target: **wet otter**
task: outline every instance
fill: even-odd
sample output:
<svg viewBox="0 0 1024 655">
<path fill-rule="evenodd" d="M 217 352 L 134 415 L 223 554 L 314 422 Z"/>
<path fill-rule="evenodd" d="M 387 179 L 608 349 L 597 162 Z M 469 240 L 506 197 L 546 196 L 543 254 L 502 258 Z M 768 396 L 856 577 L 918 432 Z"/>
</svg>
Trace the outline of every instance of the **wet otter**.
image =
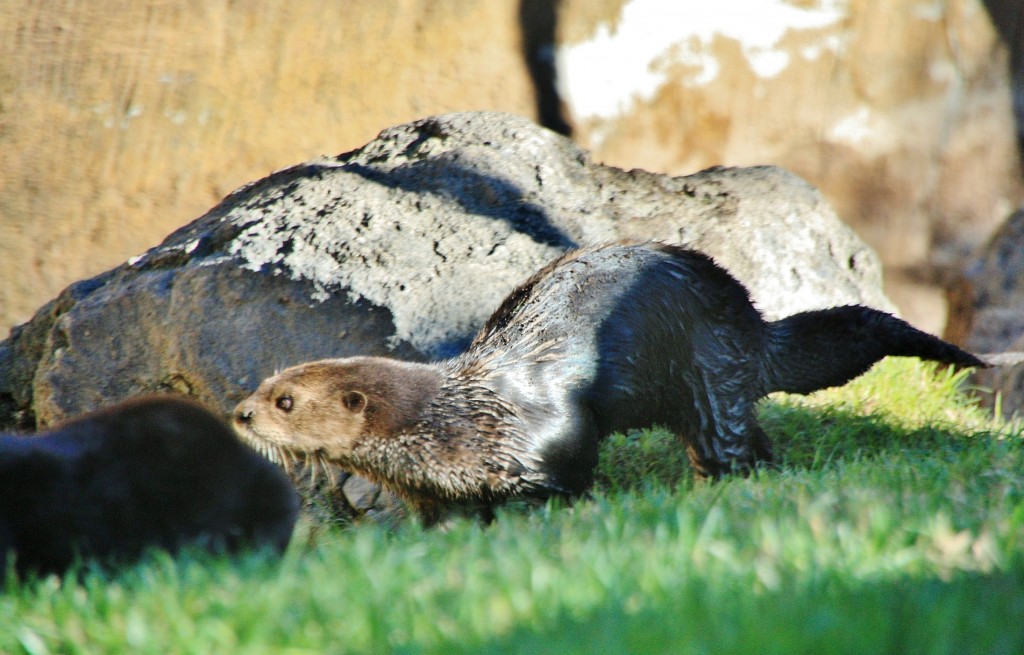
<svg viewBox="0 0 1024 655">
<path fill-rule="evenodd" d="M 376 481 L 408 501 L 431 524 L 447 510 L 473 508 L 487 517 L 494 506 L 508 499 L 578 495 L 591 484 L 600 438 L 612 432 L 660 424 L 676 432 L 699 474 L 712 477 L 772 460 L 771 444 L 754 417 L 756 401 L 772 391 L 805 393 L 846 383 L 886 355 L 914 356 L 967 367 L 985 366 L 978 358 L 885 313 L 858 305 L 800 313 L 775 322 L 765 322 L 738 281 L 704 254 L 662 243 L 619 243 L 570 252 L 547 266 L 508 296 L 462 355 L 447 361 L 421 364 L 369 357 L 317 361 L 296 366 L 268 379 L 235 409 L 235 430 L 275 460 L 297 453 L 332 462 Z"/>
<path fill-rule="evenodd" d="M 131 558 L 152 546 L 174 550 L 187 543 L 198 542 L 215 549 L 233 551 L 244 545 L 268 545 L 280 551 L 288 544 L 298 512 L 298 495 L 283 472 L 237 439 L 228 425 L 197 404 L 179 397 L 155 396 L 128 401 L 69 422 L 38 436 L 0 436 L 0 563 L 13 551 L 17 571 L 63 572 L 78 556 L 112 561 Z"/>
</svg>

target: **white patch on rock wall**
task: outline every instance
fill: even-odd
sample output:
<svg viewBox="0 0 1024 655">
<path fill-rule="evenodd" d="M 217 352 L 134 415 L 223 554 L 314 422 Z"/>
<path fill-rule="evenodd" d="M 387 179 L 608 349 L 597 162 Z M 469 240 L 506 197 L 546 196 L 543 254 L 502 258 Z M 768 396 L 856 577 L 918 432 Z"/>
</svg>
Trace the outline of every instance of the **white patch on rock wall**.
<svg viewBox="0 0 1024 655">
<path fill-rule="evenodd" d="M 839 34 L 833 34 L 817 40 L 813 43 L 800 48 L 800 54 L 804 59 L 812 61 L 818 59 L 827 51 L 837 53 L 841 50 L 843 40 Z"/>
<path fill-rule="evenodd" d="M 946 11 L 946 3 L 941 0 L 931 0 L 929 1 L 920 3 L 913 8 L 913 13 L 915 17 L 932 22 L 938 22 L 942 20 Z"/>
<path fill-rule="evenodd" d="M 769 78 L 777 76 L 788 66 L 790 59 L 789 53 L 779 50 L 766 50 L 766 51 L 755 53 L 749 57 L 749 62 L 754 72 L 761 78 Z"/>
<path fill-rule="evenodd" d="M 871 113 L 868 107 L 862 106 L 858 110 L 835 123 L 828 133 L 830 140 L 856 146 L 861 145 L 873 132 L 871 125 Z"/>
<path fill-rule="evenodd" d="M 815 8 L 803 8 L 782 0 L 722 0 L 712 3 L 701 0 L 633 0 L 624 5 L 614 29 L 603 23 L 589 41 L 562 47 L 555 52 L 560 93 L 577 118 L 610 118 L 628 111 L 635 102 L 650 100 L 667 80 L 670 70 L 682 67 L 686 72 L 684 83 L 695 86 L 705 85 L 717 78 L 722 65 L 710 52 L 711 43 L 718 37 L 737 41 L 752 71 L 762 78 L 774 78 L 790 64 L 792 54 L 779 43 L 790 30 L 812 30 L 828 28 L 842 21 L 849 13 L 849 0 L 821 0 Z M 824 33 L 817 48 L 805 46 L 800 54 L 817 56 L 825 49 L 835 49 L 838 43 L 834 34 Z"/>
<path fill-rule="evenodd" d="M 864 158 L 874 158 L 890 151 L 899 144 L 903 143 L 909 129 L 914 129 L 913 125 L 908 123 L 906 119 L 889 113 L 874 111 L 867 106 L 862 105 L 833 124 L 826 132 L 826 140 L 838 144 L 842 144 L 855 148 Z M 921 112 L 914 112 L 913 117 L 914 122 L 921 122 Z"/>
</svg>

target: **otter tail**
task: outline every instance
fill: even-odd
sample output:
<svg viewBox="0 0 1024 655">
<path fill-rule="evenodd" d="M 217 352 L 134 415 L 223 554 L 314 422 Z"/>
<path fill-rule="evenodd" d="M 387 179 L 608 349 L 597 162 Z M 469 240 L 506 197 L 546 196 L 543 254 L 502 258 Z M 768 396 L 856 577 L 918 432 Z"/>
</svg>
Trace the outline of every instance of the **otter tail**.
<svg viewBox="0 0 1024 655">
<path fill-rule="evenodd" d="M 986 367 L 990 364 L 953 345 L 913 327 L 904 321 L 884 312 L 861 306 L 844 306 L 801 313 L 768 324 L 765 362 L 762 367 L 766 392 L 781 391 L 804 394 L 823 388 L 841 385 L 865 372 L 876 362 L 887 355 L 916 357 L 964 367 Z"/>
</svg>

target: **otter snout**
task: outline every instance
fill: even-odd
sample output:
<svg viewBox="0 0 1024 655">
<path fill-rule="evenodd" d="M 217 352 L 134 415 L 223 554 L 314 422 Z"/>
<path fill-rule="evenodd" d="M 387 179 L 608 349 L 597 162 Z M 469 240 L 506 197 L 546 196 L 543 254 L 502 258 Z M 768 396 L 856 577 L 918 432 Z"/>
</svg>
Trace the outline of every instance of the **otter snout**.
<svg viewBox="0 0 1024 655">
<path fill-rule="evenodd" d="M 251 441 L 255 438 L 256 420 L 257 409 L 252 401 L 252 397 L 244 400 L 237 405 L 233 411 L 232 416 L 232 426 L 235 432 L 246 441 Z"/>
<path fill-rule="evenodd" d="M 255 410 L 244 406 L 244 402 L 235 408 L 234 413 L 234 423 L 239 426 L 245 426 L 250 424 L 255 414 Z"/>
</svg>

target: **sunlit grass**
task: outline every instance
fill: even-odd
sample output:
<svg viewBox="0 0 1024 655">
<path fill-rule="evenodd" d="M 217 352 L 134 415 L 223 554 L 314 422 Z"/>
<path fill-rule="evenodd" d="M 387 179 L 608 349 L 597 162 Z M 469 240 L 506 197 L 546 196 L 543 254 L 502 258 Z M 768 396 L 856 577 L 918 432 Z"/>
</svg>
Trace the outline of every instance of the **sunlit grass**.
<svg viewBox="0 0 1024 655">
<path fill-rule="evenodd" d="M 846 387 L 804 398 L 782 397 L 766 400 L 760 418 L 776 444 L 779 466 L 712 484 L 694 481 L 671 435 L 657 432 L 615 437 L 604 447 L 595 494 L 569 508 L 553 505 L 535 511 L 510 507 L 487 529 L 469 520 L 429 532 L 411 523 L 391 532 L 375 526 L 315 531 L 303 525 L 283 560 L 256 552 L 234 560 L 193 553 L 175 559 L 159 554 L 114 574 L 87 567 L 71 580 L 10 581 L 0 597 L 0 652 L 165 653 L 169 652 L 294 653 L 346 652 L 751 653 L 1024 653 L 1024 455 L 1020 426 L 999 424 L 956 391 L 961 379 L 914 361 L 892 360 Z"/>
</svg>

